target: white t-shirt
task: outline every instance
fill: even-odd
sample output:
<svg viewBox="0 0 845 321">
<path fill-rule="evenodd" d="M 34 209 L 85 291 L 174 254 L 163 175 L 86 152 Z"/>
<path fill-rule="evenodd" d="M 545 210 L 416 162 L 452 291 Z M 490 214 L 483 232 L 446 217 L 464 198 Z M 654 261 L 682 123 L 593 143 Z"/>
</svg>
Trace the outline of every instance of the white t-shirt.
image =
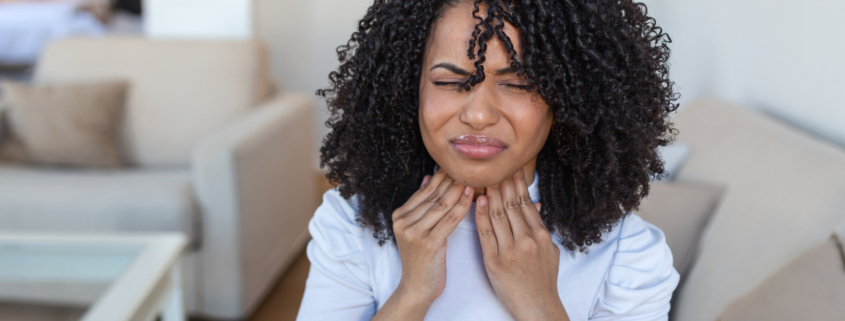
<svg viewBox="0 0 845 321">
<path fill-rule="evenodd" d="M 612 230 L 603 237 L 603 242 L 588 247 L 588 253 L 568 251 L 560 245 L 559 237 L 554 235 L 555 242 L 561 249 L 558 282 L 559 295 L 571 320 L 667 320 L 672 293 L 680 279 L 672 264 L 672 255 L 661 230 L 632 213 L 613 225 Z M 334 189 L 324 193 L 323 202 L 308 225 L 313 238 L 306 247 L 311 266 L 297 320 L 370 320 L 394 292 L 401 278 L 402 268 L 398 251 L 394 242 L 388 241 L 380 247 L 370 228 L 362 228 L 356 220 L 358 206 L 357 197 L 345 199 Z M 486 275 L 475 220 L 475 204 L 447 240 L 447 279 L 444 292 L 434 302 L 426 315 L 426 320 L 513 320 L 498 299 Z M 536 174 L 534 181 L 528 189 L 533 201 L 539 201 Z"/>
</svg>

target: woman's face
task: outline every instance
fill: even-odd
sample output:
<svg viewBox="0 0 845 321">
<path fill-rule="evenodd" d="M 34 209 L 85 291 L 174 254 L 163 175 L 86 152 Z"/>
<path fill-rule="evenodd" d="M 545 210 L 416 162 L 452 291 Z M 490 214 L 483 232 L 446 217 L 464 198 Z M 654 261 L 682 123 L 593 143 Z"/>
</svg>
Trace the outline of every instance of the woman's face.
<svg viewBox="0 0 845 321">
<path fill-rule="evenodd" d="M 472 2 L 464 2 L 445 11 L 443 16 L 436 22 L 428 41 L 423 63 L 420 84 L 419 119 L 423 142 L 436 163 L 459 183 L 476 188 L 482 188 L 495 185 L 511 177 L 520 169 L 525 170 L 526 178 L 532 180 L 537 157 L 548 136 L 552 123 L 552 114 L 546 102 L 534 91 L 526 90 L 527 81 L 510 70 L 510 58 L 504 46 L 495 35 L 489 42 L 484 65 L 486 79 L 468 91 L 459 92 L 459 87 L 475 70 L 474 61 L 468 58 L 469 40 L 477 21 L 472 16 Z M 517 59 L 521 59 L 521 43 L 518 30 L 506 23 L 504 30 L 517 50 Z M 483 17 L 486 11 L 483 7 L 479 14 Z"/>
</svg>

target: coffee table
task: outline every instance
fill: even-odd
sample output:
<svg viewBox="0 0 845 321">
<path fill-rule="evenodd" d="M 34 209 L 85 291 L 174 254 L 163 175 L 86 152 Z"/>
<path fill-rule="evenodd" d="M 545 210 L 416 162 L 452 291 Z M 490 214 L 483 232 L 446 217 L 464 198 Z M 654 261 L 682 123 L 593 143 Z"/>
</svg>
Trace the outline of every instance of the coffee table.
<svg viewBox="0 0 845 321">
<path fill-rule="evenodd" d="M 163 321 L 185 320 L 181 282 L 181 256 L 186 247 L 187 238 L 179 233 L 133 234 L 72 234 L 0 232 L 0 299 L 22 302 L 57 303 L 89 306 L 81 321 L 141 321 L 152 320 L 159 315 Z"/>
</svg>

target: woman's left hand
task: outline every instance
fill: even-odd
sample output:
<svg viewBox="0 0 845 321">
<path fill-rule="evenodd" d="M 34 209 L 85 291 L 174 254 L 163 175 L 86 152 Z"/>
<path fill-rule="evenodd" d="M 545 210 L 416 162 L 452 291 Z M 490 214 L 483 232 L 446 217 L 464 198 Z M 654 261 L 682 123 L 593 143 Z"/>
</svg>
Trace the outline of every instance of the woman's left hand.
<svg viewBox="0 0 845 321">
<path fill-rule="evenodd" d="M 512 178 L 486 190 L 486 196 L 478 196 L 476 203 L 476 221 L 485 265 L 488 277 L 498 297 L 515 320 L 570 320 L 558 295 L 557 280 L 560 256 L 560 251 L 553 241 L 539 214 L 539 204 L 533 203 L 529 194 L 523 171 L 519 170 Z"/>
</svg>

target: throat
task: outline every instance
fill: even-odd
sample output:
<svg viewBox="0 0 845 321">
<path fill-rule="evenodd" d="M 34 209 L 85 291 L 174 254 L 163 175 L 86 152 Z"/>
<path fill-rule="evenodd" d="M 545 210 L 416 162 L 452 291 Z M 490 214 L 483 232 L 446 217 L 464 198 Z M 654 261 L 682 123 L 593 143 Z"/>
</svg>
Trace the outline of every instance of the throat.
<svg viewBox="0 0 845 321">
<path fill-rule="evenodd" d="M 526 184 L 528 186 L 532 185 L 534 181 L 535 169 L 533 163 L 523 168 L 525 174 Z M 476 202 L 478 197 L 486 194 L 485 188 L 478 188 L 474 188 L 473 202 Z"/>
</svg>

